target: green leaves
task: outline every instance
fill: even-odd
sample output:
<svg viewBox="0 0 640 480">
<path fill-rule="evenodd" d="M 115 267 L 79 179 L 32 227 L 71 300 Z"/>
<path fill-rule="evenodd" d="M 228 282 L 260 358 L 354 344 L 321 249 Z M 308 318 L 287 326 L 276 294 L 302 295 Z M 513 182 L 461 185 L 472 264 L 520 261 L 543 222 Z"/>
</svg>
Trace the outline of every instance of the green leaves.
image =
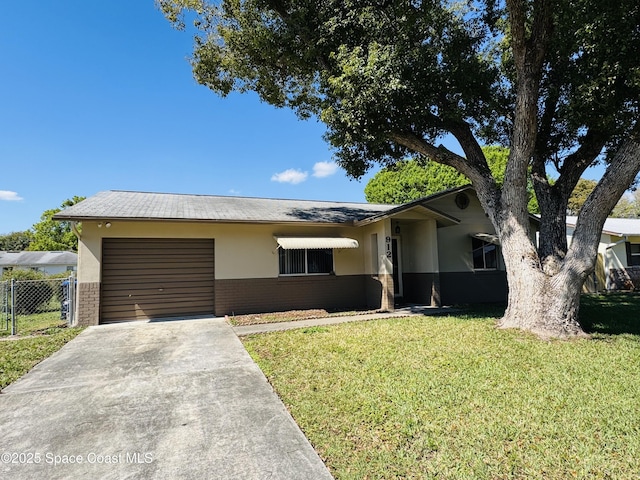
<svg viewBox="0 0 640 480">
<path fill-rule="evenodd" d="M 469 180 L 453 168 L 430 161 L 423 164 L 413 160 L 399 162 L 382 170 L 369 181 L 365 188 L 365 197 L 367 201 L 372 203 L 393 204 L 405 203 L 446 189 L 469 184 Z"/>
<path fill-rule="evenodd" d="M 0 235 L 0 251 L 19 251 L 26 250 L 30 244 L 32 240 L 32 234 L 29 230 L 21 232 L 14 232 L 4 235 Z"/>
<path fill-rule="evenodd" d="M 389 163 L 407 156 L 408 150 L 389 141 L 391 131 L 411 131 L 432 141 L 446 130 L 446 122 L 474 117 L 476 122 L 493 117 L 493 92 L 498 84 L 497 69 L 481 51 L 486 29 L 474 19 L 469 19 L 452 9 L 449 2 L 352 1 L 328 0 L 295 2 L 260 0 L 225 0 L 207 5 L 207 10 L 202 14 L 203 4 L 188 0 L 162 0 L 159 5 L 173 24 L 186 9 L 198 12 L 196 25 L 199 30 L 193 61 L 194 72 L 198 81 L 223 96 L 233 91 L 256 91 L 262 100 L 276 106 L 292 108 L 302 119 L 316 114 L 328 127 L 327 139 L 336 149 L 339 162 L 353 177 L 360 177 L 374 162 Z"/>
<path fill-rule="evenodd" d="M 32 251 L 78 251 L 78 240 L 71 227 L 71 223 L 66 221 L 55 221 L 52 217 L 64 208 L 71 206 L 82 201 L 85 197 L 74 196 L 72 199 L 67 199 L 61 204 L 61 208 L 47 210 L 42 214 L 40 222 L 34 224 L 32 228 L 33 234 L 33 239 L 28 249 Z"/>
</svg>

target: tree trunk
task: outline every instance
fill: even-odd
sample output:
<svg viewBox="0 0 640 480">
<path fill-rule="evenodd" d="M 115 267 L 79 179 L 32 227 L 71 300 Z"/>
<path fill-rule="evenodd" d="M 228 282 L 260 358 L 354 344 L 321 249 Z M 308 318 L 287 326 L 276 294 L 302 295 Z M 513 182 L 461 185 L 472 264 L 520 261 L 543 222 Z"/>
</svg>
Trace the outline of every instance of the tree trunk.
<svg viewBox="0 0 640 480">
<path fill-rule="evenodd" d="M 578 318 L 582 285 L 595 264 L 595 258 L 591 261 L 591 251 L 586 251 L 577 259 L 564 259 L 551 265 L 543 265 L 528 227 L 528 221 L 523 225 L 505 213 L 497 218 L 509 289 L 507 310 L 498 325 L 503 328 L 516 328 L 529 331 L 543 338 L 567 338 L 585 335 Z"/>
<path fill-rule="evenodd" d="M 542 338 L 570 338 L 586 336 L 579 322 L 580 296 L 584 279 L 574 275 L 571 279 L 567 274 L 561 273 L 551 276 L 544 274 L 541 270 L 521 265 L 520 268 L 514 269 L 508 274 L 509 288 L 508 307 L 499 323 L 500 328 L 516 328 L 532 332 Z"/>
</svg>

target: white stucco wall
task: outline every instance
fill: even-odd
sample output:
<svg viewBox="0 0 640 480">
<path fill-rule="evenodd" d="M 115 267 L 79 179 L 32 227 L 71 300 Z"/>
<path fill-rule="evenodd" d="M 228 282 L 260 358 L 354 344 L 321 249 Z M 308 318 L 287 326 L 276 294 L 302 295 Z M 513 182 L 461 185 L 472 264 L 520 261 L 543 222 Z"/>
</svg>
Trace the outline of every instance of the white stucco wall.
<svg viewBox="0 0 640 480">
<path fill-rule="evenodd" d="M 399 237 L 402 245 L 402 265 L 404 273 L 434 273 L 439 271 L 439 264 L 437 247 L 438 243 L 436 222 L 433 218 L 418 221 L 410 222 L 400 220 L 396 221 L 400 231 Z"/>
<path fill-rule="evenodd" d="M 279 273 L 276 236 L 333 236 L 355 238 L 361 245 L 356 249 L 342 249 L 334 250 L 334 265 L 336 275 L 351 275 L 365 273 L 366 245 L 370 238 L 367 232 L 376 231 L 373 227 L 369 229 L 352 227 L 310 226 L 259 224 L 226 224 L 170 222 L 111 221 L 111 228 L 98 227 L 98 222 L 83 222 L 79 253 L 78 277 L 80 282 L 99 282 L 102 245 L 102 239 L 107 237 L 120 238 L 213 238 L 215 242 L 215 274 L 218 279 L 264 278 L 277 277 Z"/>
<path fill-rule="evenodd" d="M 360 244 L 363 249 L 363 253 L 364 273 L 375 276 L 383 274 L 390 274 L 392 271 L 391 259 L 386 256 L 386 249 L 391 247 L 387 244 L 386 239 L 391 237 L 391 221 L 387 219 L 381 221 L 365 226 L 359 228 L 362 236 L 362 241 Z"/>
<path fill-rule="evenodd" d="M 464 209 L 458 208 L 455 203 L 455 194 L 445 196 L 430 203 L 430 206 L 461 220 L 458 225 L 442 227 L 437 229 L 437 239 L 439 247 L 439 267 L 441 272 L 460 272 L 473 271 L 472 244 L 471 235 L 478 233 L 495 234 L 494 228 L 481 206 L 479 201 L 472 191 L 466 191 L 470 201 L 468 207 Z M 501 257 L 499 263 L 499 269 L 504 270 L 504 263 Z"/>
</svg>

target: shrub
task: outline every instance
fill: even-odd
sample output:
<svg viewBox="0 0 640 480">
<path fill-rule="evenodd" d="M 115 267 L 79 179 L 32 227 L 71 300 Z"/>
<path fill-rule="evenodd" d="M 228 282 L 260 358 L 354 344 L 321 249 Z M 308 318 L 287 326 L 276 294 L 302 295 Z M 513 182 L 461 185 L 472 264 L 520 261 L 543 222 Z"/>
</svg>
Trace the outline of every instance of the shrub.
<svg viewBox="0 0 640 480">
<path fill-rule="evenodd" d="M 42 311 L 44 307 L 50 303 L 54 293 L 54 289 L 51 281 L 47 281 L 47 276 L 42 273 L 31 270 L 15 269 L 3 274 L 2 279 L 6 281 L 16 280 L 15 291 L 15 312 L 19 315 L 28 315 Z"/>
<path fill-rule="evenodd" d="M 1 279 L 3 281 L 9 281 L 14 278 L 16 281 L 29 280 L 43 280 L 48 278 L 44 273 L 33 270 L 27 269 L 19 269 L 15 268 L 4 272 Z"/>
</svg>

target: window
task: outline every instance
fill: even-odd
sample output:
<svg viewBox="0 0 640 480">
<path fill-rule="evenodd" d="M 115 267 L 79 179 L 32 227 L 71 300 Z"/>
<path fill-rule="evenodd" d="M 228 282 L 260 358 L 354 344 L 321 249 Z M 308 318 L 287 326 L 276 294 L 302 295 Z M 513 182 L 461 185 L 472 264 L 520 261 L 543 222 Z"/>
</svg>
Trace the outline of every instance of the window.
<svg viewBox="0 0 640 480">
<path fill-rule="evenodd" d="M 476 238 L 472 238 L 472 245 L 473 253 L 472 251 L 474 269 L 497 269 L 498 257 L 498 247 L 493 244 Z"/>
<path fill-rule="evenodd" d="M 378 275 L 379 271 L 378 258 L 378 237 L 376 233 L 371 234 L 371 270 L 374 275 Z"/>
<path fill-rule="evenodd" d="M 627 262 L 628 266 L 640 266 L 640 244 L 627 243 Z"/>
<path fill-rule="evenodd" d="M 330 274 L 333 270 L 333 249 L 285 249 L 279 248 L 279 274 L 284 275 L 324 274 Z"/>
</svg>

